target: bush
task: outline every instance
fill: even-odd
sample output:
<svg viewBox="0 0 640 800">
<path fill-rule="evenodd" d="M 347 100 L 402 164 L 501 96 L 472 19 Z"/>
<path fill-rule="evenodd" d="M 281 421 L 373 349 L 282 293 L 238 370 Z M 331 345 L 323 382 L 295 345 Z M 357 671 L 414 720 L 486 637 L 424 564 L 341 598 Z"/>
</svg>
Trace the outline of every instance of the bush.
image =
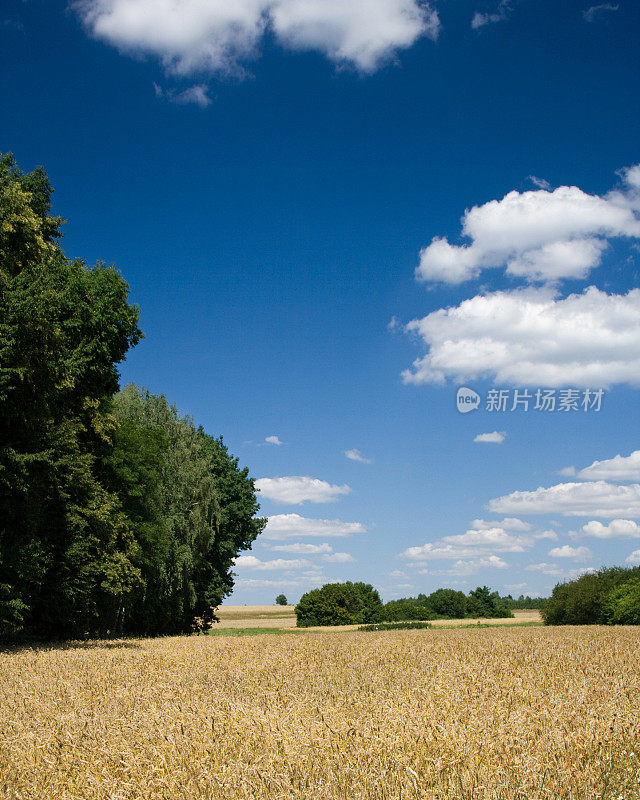
<svg viewBox="0 0 640 800">
<path fill-rule="evenodd" d="M 556 585 L 549 600 L 541 611 L 546 625 L 631 624 L 640 624 L 640 568 L 613 567 L 593 573 L 588 573 L 572 581 Z"/>
<path fill-rule="evenodd" d="M 429 620 L 435 619 L 436 615 L 432 609 L 420 603 L 415 598 L 407 598 L 387 602 L 383 607 L 383 619 L 387 621 Z"/>
<path fill-rule="evenodd" d="M 467 598 L 463 592 L 451 589 L 443 588 L 435 591 L 426 599 L 429 606 L 437 615 L 452 619 L 457 619 L 464 618 L 467 614 L 467 607 L 468 603 Z"/>
<path fill-rule="evenodd" d="M 378 593 L 370 584 L 346 582 L 342 583 L 325 584 L 322 588 L 313 590 L 304 594 L 295 608 L 298 627 L 341 625 L 372 623 L 382 621 L 383 606 Z"/>
</svg>

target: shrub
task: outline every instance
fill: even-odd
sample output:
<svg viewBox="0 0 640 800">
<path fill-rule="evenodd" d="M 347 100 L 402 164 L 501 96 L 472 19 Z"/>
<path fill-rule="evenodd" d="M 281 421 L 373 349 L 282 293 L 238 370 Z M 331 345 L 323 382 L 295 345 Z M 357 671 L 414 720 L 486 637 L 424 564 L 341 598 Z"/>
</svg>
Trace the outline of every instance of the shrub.
<svg viewBox="0 0 640 800">
<path fill-rule="evenodd" d="M 313 590 L 304 594 L 295 608 L 298 627 L 341 625 L 381 622 L 383 606 L 378 593 L 370 584 L 346 582 L 342 583 L 325 584 L 322 588 Z"/>
<path fill-rule="evenodd" d="M 467 614 L 467 607 L 468 603 L 467 598 L 463 592 L 445 588 L 435 590 L 426 600 L 429 607 L 438 615 L 453 619 L 457 619 L 464 618 Z"/>
<path fill-rule="evenodd" d="M 390 601 L 385 604 L 383 608 L 383 619 L 387 621 L 428 620 L 436 619 L 433 609 L 421 604 L 415 598 L 407 598 Z"/>
<path fill-rule="evenodd" d="M 640 568 L 611 567 L 592 573 L 587 573 L 572 581 L 556 585 L 549 600 L 541 611 L 546 625 L 563 625 L 613 624 L 624 619 L 633 618 L 637 604 L 637 590 L 634 585 L 640 580 Z"/>
<path fill-rule="evenodd" d="M 428 622 L 410 621 L 405 621 L 403 622 L 384 622 L 362 626 L 357 629 L 360 631 L 370 632 L 377 631 L 407 630 L 420 629 L 428 629 L 431 627 Z"/>
<path fill-rule="evenodd" d="M 604 605 L 604 619 L 609 624 L 640 625 L 640 576 L 620 585 L 610 591 Z"/>
</svg>

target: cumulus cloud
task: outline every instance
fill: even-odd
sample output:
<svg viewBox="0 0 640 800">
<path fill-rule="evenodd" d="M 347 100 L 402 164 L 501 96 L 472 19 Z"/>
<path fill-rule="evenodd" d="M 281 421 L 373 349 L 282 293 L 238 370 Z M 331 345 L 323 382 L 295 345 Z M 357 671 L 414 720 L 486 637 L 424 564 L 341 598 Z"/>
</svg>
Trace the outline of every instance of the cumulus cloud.
<svg viewBox="0 0 640 800">
<path fill-rule="evenodd" d="M 345 537 L 366 532 L 366 528 L 363 524 L 355 522 L 344 522 L 338 519 L 317 519 L 307 518 L 294 513 L 268 516 L 267 524 L 260 539 L 275 540 L 285 540 L 294 538 L 315 537 Z"/>
<path fill-rule="evenodd" d="M 524 192 L 512 191 L 500 200 L 494 200 L 467 210 L 462 218 L 462 234 L 471 244 L 452 245 L 446 237 L 436 237 L 421 251 L 416 276 L 420 281 L 458 284 L 478 277 L 483 270 L 491 268 L 506 268 L 506 273 L 534 282 L 555 283 L 562 279 L 582 279 L 599 264 L 609 239 L 619 237 L 640 238 L 639 199 L 635 166 L 620 172 L 625 189 L 612 191 L 603 196 L 591 195 L 574 186 L 561 186 L 552 191 L 543 189 Z"/>
<path fill-rule="evenodd" d="M 583 11 L 583 16 L 586 22 L 592 23 L 603 14 L 607 12 L 614 12 L 619 10 L 619 4 L 604 3 L 602 4 L 594 5 Z"/>
<path fill-rule="evenodd" d="M 352 562 L 355 560 L 351 554 L 344 552 L 337 552 L 323 556 L 323 560 L 327 562 L 336 563 L 345 563 Z"/>
<path fill-rule="evenodd" d="M 634 551 L 625 559 L 626 563 L 633 565 L 640 565 L 640 549 Z"/>
<path fill-rule="evenodd" d="M 492 443 L 501 444 L 505 440 L 506 436 L 506 432 L 492 431 L 494 432 L 479 434 L 472 440 L 477 443 Z"/>
<path fill-rule="evenodd" d="M 331 546 L 327 543 L 317 544 L 294 542 L 293 543 L 281 545 L 270 545 L 269 548 L 274 551 L 303 555 L 320 555 L 331 554 L 333 551 Z"/>
<path fill-rule="evenodd" d="M 286 571 L 301 569 L 310 565 L 308 561 L 304 559 L 300 559 L 290 560 L 281 558 L 268 561 L 263 561 L 252 555 L 243 555 L 237 557 L 234 562 L 235 568 L 262 571 L 275 571 L 279 570 Z"/>
<path fill-rule="evenodd" d="M 277 435 L 270 435 L 265 438 L 265 443 L 268 444 L 277 446 L 281 446 L 284 444 L 279 438 Z"/>
<path fill-rule="evenodd" d="M 640 525 L 633 520 L 623 519 L 615 519 L 606 525 L 596 520 L 591 521 L 582 526 L 581 532 L 586 536 L 603 539 L 624 538 L 640 538 Z"/>
<path fill-rule="evenodd" d="M 640 484 L 633 484 L 626 486 L 617 486 L 604 481 L 581 483 L 572 482 L 559 484 L 546 488 L 540 487 L 533 491 L 518 491 L 489 501 L 488 508 L 492 511 L 498 513 L 529 514 L 560 514 L 564 516 L 572 516 L 640 519 Z"/>
<path fill-rule="evenodd" d="M 506 517 L 499 521 L 487 521 L 480 519 L 473 520 L 471 527 L 477 530 L 484 530 L 492 528 L 501 528 L 508 531 L 514 531 L 523 532 L 530 531 L 532 527 L 531 524 L 517 518 L 512 518 Z"/>
<path fill-rule="evenodd" d="M 546 575 L 560 578 L 561 577 L 567 579 L 574 578 L 586 573 L 591 573 L 596 571 L 592 568 L 566 569 L 559 565 L 542 562 L 542 563 L 531 564 L 525 568 L 529 571 L 539 572 Z"/>
<path fill-rule="evenodd" d="M 439 559 L 454 559 L 481 558 L 498 553 L 522 553 L 532 548 L 537 540 L 542 539 L 555 538 L 555 533 L 548 531 L 529 532 L 529 527 L 516 525 L 511 531 L 499 526 L 487 528 L 482 520 L 477 520 L 481 525 L 471 528 L 463 534 L 445 536 L 434 542 L 428 542 L 422 545 L 407 548 L 399 555 L 413 563 Z M 513 524 L 520 523 L 520 520 L 504 520 Z"/>
<path fill-rule="evenodd" d="M 304 502 L 321 503 L 335 502 L 339 497 L 351 493 L 351 488 L 347 485 L 338 486 L 319 479 L 306 476 L 286 476 L 273 478 L 262 478 L 255 481 L 255 487 L 265 497 L 278 504 L 287 505 L 298 505 Z"/>
<path fill-rule="evenodd" d="M 630 481 L 640 481 L 640 450 L 632 452 L 629 456 L 623 456 L 619 454 L 611 459 L 599 461 L 595 461 L 589 466 L 581 470 L 576 476 L 581 479 L 593 480 Z"/>
<path fill-rule="evenodd" d="M 358 449 L 345 450 L 344 454 L 347 459 L 355 461 L 362 463 L 371 464 L 372 460 L 365 457 L 362 454 Z"/>
<path fill-rule="evenodd" d="M 450 379 L 460 383 L 483 378 L 492 380 L 498 385 L 605 388 L 618 383 L 640 384 L 640 289 L 633 289 L 625 295 L 608 294 L 593 286 L 580 293 L 559 300 L 546 288 L 496 292 L 475 296 L 455 306 L 435 311 L 423 318 L 414 320 L 406 326 L 406 331 L 418 335 L 427 347 L 427 353 L 402 373 L 404 382 L 410 384 L 443 383 Z"/>
<path fill-rule="evenodd" d="M 583 546 L 575 548 L 569 545 L 565 545 L 553 548 L 549 552 L 549 556 L 556 558 L 568 558 L 580 561 L 583 561 L 591 558 L 592 554 L 589 548 Z"/>
<path fill-rule="evenodd" d="M 128 53 L 150 55 L 159 58 L 168 73 L 180 76 L 205 73 L 242 74 L 243 64 L 257 56 L 261 42 L 268 29 L 280 44 L 291 49 L 319 52 L 338 65 L 351 65 L 363 72 L 372 72 L 402 49 L 410 47 L 421 37 L 437 38 L 441 25 L 437 12 L 418 0 L 304 0 L 164 0 L 78 0 L 71 2 L 90 34 Z"/>
</svg>

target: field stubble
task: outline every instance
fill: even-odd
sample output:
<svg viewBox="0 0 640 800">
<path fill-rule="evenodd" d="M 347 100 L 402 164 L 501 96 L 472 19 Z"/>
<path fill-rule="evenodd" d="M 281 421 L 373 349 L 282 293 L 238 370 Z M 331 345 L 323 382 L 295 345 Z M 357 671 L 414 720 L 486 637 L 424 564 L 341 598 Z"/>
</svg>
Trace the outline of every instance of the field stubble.
<svg viewBox="0 0 640 800">
<path fill-rule="evenodd" d="M 436 800 L 626 800 L 640 798 L 639 736 L 640 635 L 637 629 L 592 627 L 406 631 L 239 638 L 199 637 L 85 644 L 61 648 L 19 650 L 0 655 L 1 732 L 0 737 L 0 796 L 4 799 L 59 798 L 63 800 L 191 800 L 209 798 L 217 800 Z"/>
</svg>

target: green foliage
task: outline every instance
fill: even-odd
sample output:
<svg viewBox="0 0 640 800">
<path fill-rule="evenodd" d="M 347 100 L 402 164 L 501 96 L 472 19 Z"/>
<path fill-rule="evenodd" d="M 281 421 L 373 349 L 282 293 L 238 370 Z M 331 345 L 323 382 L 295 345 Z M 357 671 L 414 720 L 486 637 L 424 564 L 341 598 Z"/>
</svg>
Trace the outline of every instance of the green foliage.
<svg viewBox="0 0 640 800">
<path fill-rule="evenodd" d="M 277 605 L 286 606 L 288 603 L 286 596 L 284 594 L 280 594 L 275 598 L 275 602 Z"/>
<path fill-rule="evenodd" d="M 76 635 L 89 631 L 99 632 L 102 621 L 116 616 L 121 598 L 140 580 L 132 561 L 134 546 L 118 510 L 118 500 L 99 483 L 99 460 L 108 447 L 115 420 L 110 413 L 111 396 L 118 386 L 117 364 L 140 338 L 137 309 L 127 303 L 128 285 L 116 271 L 101 264 L 89 269 L 83 262 L 68 260 L 56 242 L 62 220 L 49 214 L 52 189 L 42 168 L 24 176 L 10 156 L 1 156 L 0 167 L 0 405 L 0 582 L 5 588 L 0 599 L 0 633 L 9 634 L 20 628 L 50 636 Z"/>
<path fill-rule="evenodd" d="M 521 594 L 516 600 L 510 594 L 502 598 L 505 605 L 512 610 L 541 610 L 547 602 L 549 598 L 525 596 Z"/>
<path fill-rule="evenodd" d="M 264 526 L 265 520 L 255 518 L 258 509 L 253 482 L 228 451 L 222 440 L 209 436 L 188 417 L 180 417 L 164 396 L 155 396 L 131 384 L 114 398 L 114 412 L 117 423 L 113 450 L 103 462 L 108 484 L 120 497 L 127 524 L 137 545 L 136 564 L 142 576 L 140 590 L 132 594 L 123 615 L 123 631 L 147 634 L 189 632 L 197 619 L 196 628 L 207 629 L 215 618 L 213 610 L 233 588 L 232 564 L 239 553 L 250 546 Z"/>
<path fill-rule="evenodd" d="M 436 619 L 436 615 L 433 609 L 413 598 L 408 598 L 389 601 L 383 605 L 383 619 L 389 621 L 426 620 Z"/>
<path fill-rule="evenodd" d="M 0 156 L 0 489 L 0 635 L 36 635 L 49 638 L 182 632 L 211 624 L 214 608 L 232 590 L 234 557 L 253 542 L 265 523 L 259 518 L 253 482 L 221 442 L 179 415 L 165 400 L 131 386 L 116 396 L 119 380 L 117 365 L 140 339 L 137 308 L 128 303 L 128 285 L 113 268 L 68 260 L 58 243 L 62 220 L 49 214 L 52 189 L 43 168 L 23 175 L 11 156 Z"/>
<path fill-rule="evenodd" d="M 542 610 L 543 619 L 547 625 L 560 625 L 617 624 L 639 624 L 636 622 L 622 622 L 637 618 L 638 612 L 637 604 L 638 596 L 637 583 L 640 579 L 640 567 L 629 568 L 613 567 L 591 573 L 587 573 L 572 581 L 556 585 L 551 597 Z"/>
<path fill-rule="evenodd" d="M 442 617 L 454 619 L 464 618 L 467 614 L 467 599 L 463 592 L 446 588 L 442 588 L 433 592 L 426 600 L 427 604 L 433 609 L 434 613 Z"/>
<path fill-rule="evenodd" d="M 342 583 L 325 584 L 322 588 L 313 590 L 303 595 L 295 609 L 298 627 L 343 625 L 381 622 L 383 607 L 378 593 L 370 584 L 346 582 Z"/>
<path fill-rule="evenodd" d="M 492 593 L 487 586 L 479 587 L 469 593 L 467 601 L 467 616 L 473 618 L 509 618 L 514 616 L 512 612 L 506 606 L 497 592 Z"/>
<path fill-rule="evenodd" d="M 640 575 L 636 575 L 634 579 L 627 581 L 612 589 L 609 593 L 604 605 L 604 619 L 609 624 L 640 625 Z"/>
</svg>

